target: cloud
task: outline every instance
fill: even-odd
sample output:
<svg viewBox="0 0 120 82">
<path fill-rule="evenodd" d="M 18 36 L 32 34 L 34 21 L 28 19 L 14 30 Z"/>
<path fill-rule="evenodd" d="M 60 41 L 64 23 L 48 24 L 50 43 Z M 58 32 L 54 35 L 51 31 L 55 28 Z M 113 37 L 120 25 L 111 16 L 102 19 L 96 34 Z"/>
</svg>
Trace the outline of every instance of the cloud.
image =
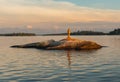
<svg viewBox="0 0 120 82">
<path fill-rule="evenodd" d="M 34 27 L 31 25 L 27 25 L 28 30 L 29 29 L 32 29 Z"/>
<path fill-rule="evenodd" d="M 30 24 L 34 24 L 42 22 L 82 22 L 99 21 L 107 21 L 116 22 L 120 22 L 120 10 L 116 10 L 102 9 L 97 9 L 85 7 L 79 6 L 75 4 L 68 2 L 62 1 L 58 1 L 60 2 L 53 0 L 0 0 L 0 21 L 2 21 L 2 24 L 13 25 Z"/>
</svg>

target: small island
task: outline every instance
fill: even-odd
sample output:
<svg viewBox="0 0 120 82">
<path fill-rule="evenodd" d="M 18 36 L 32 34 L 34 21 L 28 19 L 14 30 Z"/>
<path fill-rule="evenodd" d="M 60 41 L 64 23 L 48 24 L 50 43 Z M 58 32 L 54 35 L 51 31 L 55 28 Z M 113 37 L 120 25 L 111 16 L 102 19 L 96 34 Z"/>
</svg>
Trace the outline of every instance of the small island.
<svg viewBox="0 0 120 82">
<path fill-rule="evenodd" d="M 5 34 L 0 34 L 0 36 L 36 36 L 36 34 L 32 33 L 9 33 Z"/>
<path fill-rule="evenodd" d="M 32 43 L 21 45 L 15 45 L 10 47 L 15 48 L 35 48 L 39 49 L 52 50 L 72 50 L 70 49 L 79 50 L 86 50 L 99 49 L 103 47 L 95 42 L 83 40 L 76 39 L 71 37 L 70 34 L 71 30 L 70 32 L 70 27 L 67 31 L 67 38 L 57 41 L 53 40 L 49 40 L 41 42 Z"/>
</svg>

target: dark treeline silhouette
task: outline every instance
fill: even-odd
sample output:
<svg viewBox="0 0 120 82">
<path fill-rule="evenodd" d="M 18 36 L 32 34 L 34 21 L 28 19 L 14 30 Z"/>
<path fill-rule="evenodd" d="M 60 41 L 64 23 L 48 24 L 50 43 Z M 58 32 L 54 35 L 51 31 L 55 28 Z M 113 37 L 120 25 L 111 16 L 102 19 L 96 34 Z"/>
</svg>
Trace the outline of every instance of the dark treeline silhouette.
<svg viewBox="0 0 120 82">
<path fill-rule="evenodd" d="M 71 35 L 106 35 L 106 33 L 101 32 L 89 31 L 78 31 L 76 32 L 72 32 Z"/>
<path fill-rule="evenodd" d="M 109 32 L 109 35 L 120 35 L 120 29 L 116 29 L 113 31 Z"/>
<path fill-rule="evenodd" d="M 71 32 L 71 35 L 106 35 L 107 33 L 100 32 L 90 31 L 78 31 L 76 32 Z M 44 34 L 45 36 L 49 35 L 47 36 L 52 35 L 67 35 L 67 33 L 61 33 L 57 34 Z"/>
<path fill-rule="evenodd" d="M 35 36 L 37 34 L 31 33 L 10 33 L 6 34 L 0 34 L 0 36 Z"/>
<path fill-rule="evenodd" d="M 116 29 L 107 33 L 94 31 L 79 31 L 79 30 L 76 32 L 71 32 L 71 35 L 120 35 L 120 29 Z M 47 36 L 52 35 L 67 35 L 67 33 L 61 33 L 57 34 L 44 34 L 45 36 L 49 35 Z"/>
<path fill-rule="evenodd" d="M 114 30 L 107 33 L 94 31 L 81 31 L 71 32 L 71 35 L 120 35 L 120 28 L 116 29 L 114 29 Z M 5 34 L 0 34 L 0 36 L 36 36 L 36 34 L 34 33 L 9 33 Z M 59 33 L 57 34 L 43 34 L 43 36 L 49 36 L 52 35 L 50 36 L 59 35 L 67 35 L 67 33 Z"/>
</svg>

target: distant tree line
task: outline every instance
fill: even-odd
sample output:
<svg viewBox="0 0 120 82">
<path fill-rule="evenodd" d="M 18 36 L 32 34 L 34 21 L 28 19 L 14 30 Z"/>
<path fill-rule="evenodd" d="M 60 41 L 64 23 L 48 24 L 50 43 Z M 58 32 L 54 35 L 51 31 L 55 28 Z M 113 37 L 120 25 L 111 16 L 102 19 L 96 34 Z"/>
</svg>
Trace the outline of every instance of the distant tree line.
<svg viewBox="0 0 120 82">
<path fill-rule="evenodd" d="M 79 31 L 71 33 L 71 35 L 106 35 L 106 33 L 101 32 L 89 31 Z"/>
<path fill-rule="evenodd" d="M 120 28 L 118 29 L 114 29 L 114 30 L 109 32 L 109 33 L 100 32 L 94 31 L 82 31 L 72 32 L 71 35 L 120 35 Z M 67 33 L 61 33 L 57 34 L 44 34 L 45 36 L 48 35 L 67 35 Z"/>
<path fill-rule="evenodd" d="M 94 31 L 82 31 L 72 32 L 71 35 L 120 35 L 120 28 L 116 29 L 114 29 L 114 30 L 109 32 L 109 33 L 100 32 Z M 9 33 L 5 34 L 0 34 L 0 36 L 36 36 L 36 34 L 32 33 Z M 60 33 L 56 34 L 43 34 L 44 36 L 55 35 L 67 35 L 67 33 Z"/>
<path fill-rule="evenodd" d="M 92 31 L 82 31 L 72 32 L 71 35 L 120 35 L 120 29 L 114 29 L 114 30 L 109 32 L 109 33 L 100 32 Z"/>
<path fill-rule="evenodd" d="M 108 33 L 110 35 L 120 35 L 120 29 L 116 29 Z"/>
<path fill-rule="evenodd" d="M 0 34 L 0 36 L 35 36 L 37 34 L 31 33 L 10 33 L 6 34 Z"/>
</svg>

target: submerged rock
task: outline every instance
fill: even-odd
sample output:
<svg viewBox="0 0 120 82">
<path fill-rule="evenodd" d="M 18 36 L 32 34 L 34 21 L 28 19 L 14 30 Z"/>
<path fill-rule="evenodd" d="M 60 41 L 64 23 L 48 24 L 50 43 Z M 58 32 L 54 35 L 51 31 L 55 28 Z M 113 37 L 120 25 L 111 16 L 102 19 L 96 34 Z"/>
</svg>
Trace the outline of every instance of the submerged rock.
<svg viewBox="0 0 120 82">
<path fill-rule="evenodd" d="M 17 48 L 36 48 L 40 49 L 53 50 L 65 50 L 72 49 L 79 50 L 83 50 L 98 49 L 102 47 L 102 46 L 94 42 L 82 40 L 74 39 L 63 39 L 59 41 L 51 40 L 40 42 L 33 43 L 22 45 L 15 45 L 10 47 Z"/>
</svg>

